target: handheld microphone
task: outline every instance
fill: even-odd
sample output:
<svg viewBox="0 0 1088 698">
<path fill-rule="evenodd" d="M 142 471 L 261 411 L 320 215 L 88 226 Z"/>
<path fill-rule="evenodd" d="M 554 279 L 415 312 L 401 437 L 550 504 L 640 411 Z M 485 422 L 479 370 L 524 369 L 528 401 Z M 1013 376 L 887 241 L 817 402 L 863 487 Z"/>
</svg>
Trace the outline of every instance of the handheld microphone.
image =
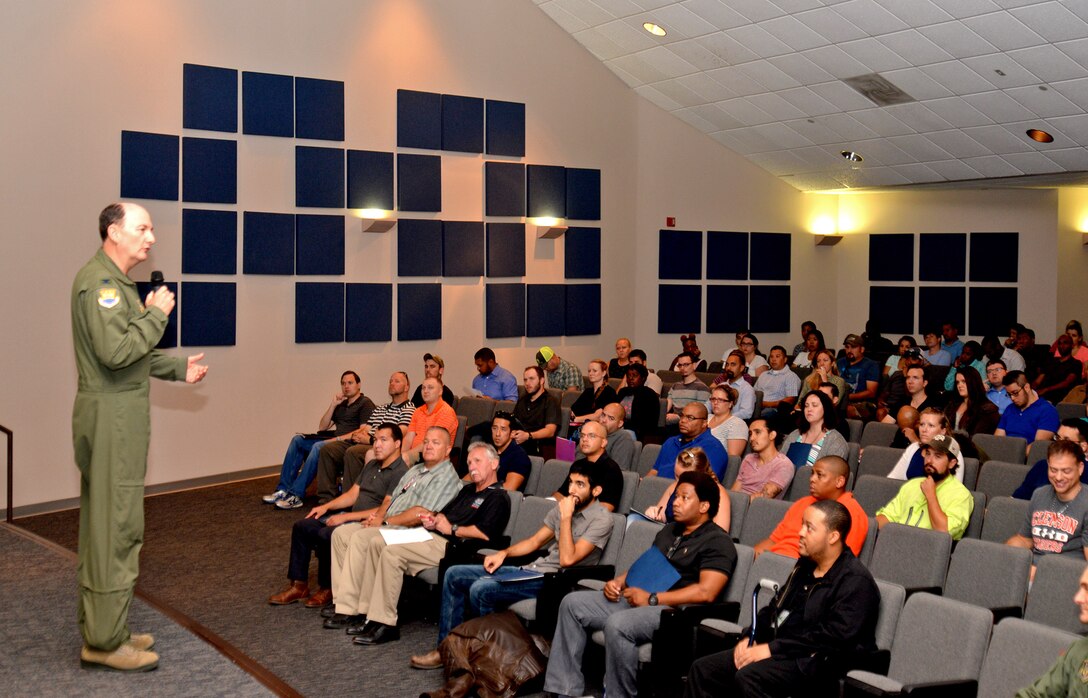
<svg viewBox="0 0 1088 698">
<path fill-rule="evenodd" d="M 165 281 L 163 273 L 158 270 L 151 271 L 150 282 L 150 289 L 153 294 L 156 291 L 161 287 L 165 285 Z"/>
</svg>

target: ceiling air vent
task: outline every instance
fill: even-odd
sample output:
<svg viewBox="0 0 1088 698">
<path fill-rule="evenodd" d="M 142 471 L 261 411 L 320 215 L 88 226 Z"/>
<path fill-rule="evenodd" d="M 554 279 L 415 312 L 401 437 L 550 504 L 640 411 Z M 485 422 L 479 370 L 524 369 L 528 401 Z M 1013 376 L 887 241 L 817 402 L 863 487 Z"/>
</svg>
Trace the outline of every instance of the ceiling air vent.
<svg viewBox="0 0 1088 698">
<path fill-rule="evenodd" d="M 843 82 L 879 106 L 887 106 L 917 101 L 878 73 L 872 73 L 844 79 Z"/>
</svg>

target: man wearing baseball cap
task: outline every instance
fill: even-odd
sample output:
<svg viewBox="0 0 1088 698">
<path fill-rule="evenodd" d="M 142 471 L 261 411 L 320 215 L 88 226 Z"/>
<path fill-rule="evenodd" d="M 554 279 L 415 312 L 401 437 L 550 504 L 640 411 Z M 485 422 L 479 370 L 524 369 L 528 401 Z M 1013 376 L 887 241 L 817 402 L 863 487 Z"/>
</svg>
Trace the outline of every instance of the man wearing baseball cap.
<svg viewBox="0 0 1088 698">
<path fill-rule="evenodd" d="M 425 377 L 423 378 L 413 394 L 411 401 L 417 407 L 422 406 L 424 402 L 422 395 L 422 382 L 428 378 L 435 378 L 442 382 L 442 400 L 451 406 L 455 405 L 456 400 L 454 394 L 450 388 L 444 384 L 444 373 L 445 363 L 442 357 L 435 354 L 427 353 L 423 356 Z"/>
<path fill-rule="evenodd" d="M 848 395 L 844 397 L 848 402 L 847 410 L 850 417 L 862 419 L 867 421 L 875 416 L 875 404 L 879 387 L 881 368 L 878 363 L 865 357 L 865 348 L 862 338 L 855 334 L 848 334 L 843 341 L 845 356 L 838 360 L 837 365 L 839 373 L 848 387 Z"/>
<path fill-rule="evenodd" d="M 925 476 L 908 480 L 893 499 L 875 513 L 878 527 L 883 528 L 888 522 L 947 532 L 955 540 L 959 540 L 966 530 L 974 505 L 973 496 L 967 488 L 952 475 L 959 466 L 961 454 L 959 445 L 951 435 L 937 434 L 922 449 Z"/>
<path fill-rule="evenodd" d="M 536 355 L 536 363 L 547 373 L 547 383 L 548 387 L 565 391 L 569 390 L 584 391 L 585 385 L 580 369 L 573 363 L 563 359 L 549 346 L 542 346 Z"/>
</svg>

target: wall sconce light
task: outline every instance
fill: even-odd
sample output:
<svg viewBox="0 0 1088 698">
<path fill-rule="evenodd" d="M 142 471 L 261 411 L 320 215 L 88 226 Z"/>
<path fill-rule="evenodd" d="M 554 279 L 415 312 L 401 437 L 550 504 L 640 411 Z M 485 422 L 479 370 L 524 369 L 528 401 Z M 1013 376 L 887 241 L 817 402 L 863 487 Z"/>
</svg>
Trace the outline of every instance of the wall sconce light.
<svg viewBox="0 0 1088 698">
<path fill-rule="evenodd" d="M 817 234 L 815 237 L 815 242 L 816 246 L 833 246 L 837 244 L 842 240 L 844 236 L 840 234 L 835 234 L 821 235 Z"/>
<path fill-rule="evenodd" d="M 539 217 L 529 219 L 531 224 L 536 226 L 536 238 L 554 239 L 562 236 L 567 231 L 567 226 L 564 219 L 549 217 Z"/>
<path fill-rule="evenodd" d="M 818 246 L 832 246 L 836 244 L 841 240 L 843 236 L 837 233 L 837 227 L 834 219 L 829 216 L 821 216 L 812 222 L 811 229 L 815 236 L 815 244 Z"/>
<path fill-rule="evenodd" d="M 361 209 L 357 214 L 362 220 L 362 232 L 367 233 L 386 233 L 397 223 L 397 219 L 393 215 L 392 211 L 377 209 Z"/>
</svg>

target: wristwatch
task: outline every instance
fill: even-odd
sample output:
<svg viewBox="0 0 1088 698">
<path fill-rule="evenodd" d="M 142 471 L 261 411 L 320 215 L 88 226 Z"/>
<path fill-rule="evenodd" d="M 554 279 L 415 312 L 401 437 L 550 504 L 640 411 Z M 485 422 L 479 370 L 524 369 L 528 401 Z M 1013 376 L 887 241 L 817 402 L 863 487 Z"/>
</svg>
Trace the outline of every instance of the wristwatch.
<svg viewBox="0 0 1088 698">
<path fill-rule="evenodd" d="M 648 598 L 648 606 L 658 606 L 658 598 L 657 593 L 651 593 Z"/>
<path fill-rule="evenodd" d="M 452 525 L 451 526 L 451 537 L 457 537 L 457 533 L 459 526 L 460 525 L 454 524 Z"/>
</svg>

